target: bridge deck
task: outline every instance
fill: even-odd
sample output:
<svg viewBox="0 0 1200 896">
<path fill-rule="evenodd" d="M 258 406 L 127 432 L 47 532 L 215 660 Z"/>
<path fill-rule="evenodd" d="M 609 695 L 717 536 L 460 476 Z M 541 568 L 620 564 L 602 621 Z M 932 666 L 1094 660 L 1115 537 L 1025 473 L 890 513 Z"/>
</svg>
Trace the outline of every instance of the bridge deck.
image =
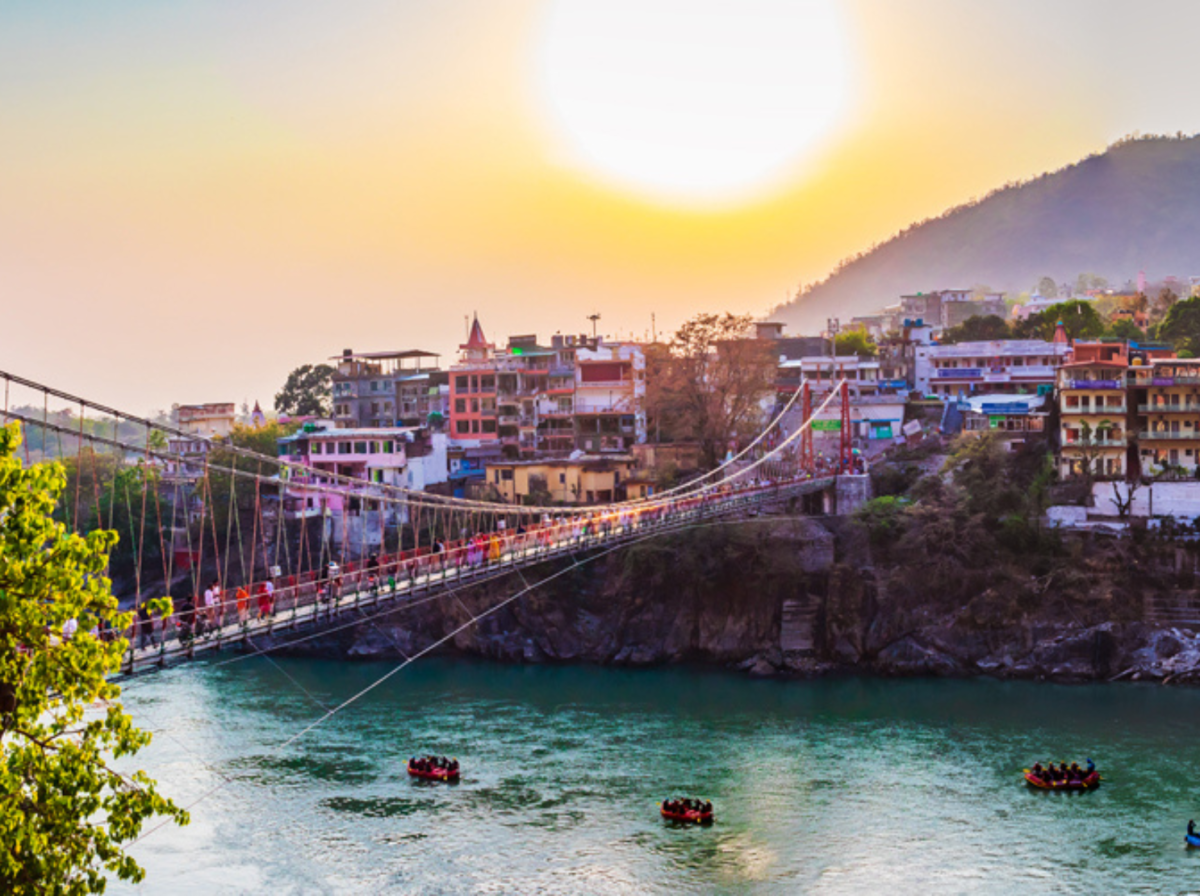
<svg viewBox="0 0 1200 896">
<path fill-rule="evenodd" d="M 196 636 L 186 636 L 170 619 L 148 647 L 131 647 L 118 679 L 186 662 L 203 654 L 242 644 L 253 649 L 257 638 L 297 629 L 329 625 L 339 619 L 392 603 L 398 608 L 413 599 L 447 593 L 547 561 L 574 556 L 575 552 L 620 546 L 652 535 L 679 530 L 703 519 L 720 518 L 781 499 L 822 490 L 834 483 L 833 476 L 743 490 L 650 520 L 640 520 L 585 536 L 565 537 L 546 543 L 529 536 L 509 536 L 509 546 L 497 559 L 471 564 L 448 562 L 436 555 L 425 555 L 425 570 L 413 567 L 410 575 L 384 569 L 372 587 L 365 571 L 340 576 L 340 587 L 334 588 L 328 580 L 277 590 L 271 615 L 239 622 L 233 602 L 227 598 L 219 610 L 222 624 Z M 251 616 L 257 613 L 257 596 L 251 595 Z"/>
</svg>

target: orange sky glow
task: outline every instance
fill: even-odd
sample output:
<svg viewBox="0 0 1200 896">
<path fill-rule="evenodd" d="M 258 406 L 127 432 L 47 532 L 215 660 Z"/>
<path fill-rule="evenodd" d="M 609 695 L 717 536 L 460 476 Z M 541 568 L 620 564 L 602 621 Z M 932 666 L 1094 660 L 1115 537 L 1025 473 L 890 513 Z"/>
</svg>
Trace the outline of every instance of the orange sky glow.
<svg viewBox="0 0 1200 896">
<path fill-rule="evenodd" d="M 953 0 L 819 0 L 838 14 L 851 86 L 836 123 L 809 149 L 742 194 L 681 198 L 631 183 L 582 160 L 546 103 L 537 62 L 554 1 L 323 4 L 275 0 L 259 3 L 102 4 L 82 15 L 68 3 L 17 3 L 0 12 L 0 368 L 139 413 L 191 401 L 270 401 L 290 368 L 341 352 L 424 347 L 450 356 L 475 310 L 494 342 L 516 333 L 583 332 L 594 310 L 609 336 L 646 337 L 654 313 L 661 334 L 699 310 L 764 313 L 844 258 L 918 220 L 1005 183 L 1069 163 L 1130 131 L 1200 130 L 1185 54 L 1166 54 L 1152 66 L 1113 66 L 1124 50 L 1200 24 L 1191 4 L 1091 2 L 962 4 Z M 812 53 L 801 26 L 794 52 Z"/>
</svg>

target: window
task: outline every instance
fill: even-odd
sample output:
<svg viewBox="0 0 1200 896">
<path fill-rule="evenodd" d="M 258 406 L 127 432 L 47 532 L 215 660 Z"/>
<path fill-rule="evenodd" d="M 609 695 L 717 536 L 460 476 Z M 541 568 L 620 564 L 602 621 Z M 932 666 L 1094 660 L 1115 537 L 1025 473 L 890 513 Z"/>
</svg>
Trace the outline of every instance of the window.
<svg viewBox="0 0 1200 896">
<path fill-rule="evenodd" d="M 351 443 L 347 442 L 337 442 L 337 452 L 339 455 L 351 453 Z"/>
<path fill-rule="evenodd" d="M 486 419 L 482 421 L 482 432 L 492 434 L 496 433 L 497 429 L 497 421 L 493 419 Z"/>
<path fill-rule="evenodd" d="M 320 442 L 313 442 L 311 445 L 311 454 L 322 454 L 322 446 Z"/>
<path fill-rule="evenodd" d="M 566 477 L 565 472 L 559 472 L 559 484 L 565 485 L 566 481 Z"/>
<path fill-rule="evenodd" d="M 370 385 L 371 392 L 377 392 L 379 389 L 379 383 L 376 381 L 372 381 Z"/>
<path fill-rule="evenodd" d="M 456 413 L 461 414 L 466 413 L 466 399 L 456 399 L 454 409 Z"/>
<path fill-rule="evenodd" d="M 513 481 L 513 470 L 509 469 L 505 469 L 500 471 L 500 476 L 501 480 L 506 481 Z"/>
<path fill-rule="evenodd" d="M 480 432 L 480 421 L 476 420 L 470 421 L 471 427 L 471 431 L 474 435 Z"/>
<path fill-rule="evenodd" d="M 455 377 L 455 390 L 458 392 L 465 392 L 469 391 L 469 377 L 465 375 L 459 375 Z"/>
<path fill-rule="evenodd" d="M 364 440 L 363 442 L 354 442 L 354 453 L 359 454 L 367 454 L 367 444 Z"/>
<path fill-rule="evenodd" d="M 469 422 L 464 420 L 456 421 L 455 432 L 461 435 L 469 434 Z"/>
<path fill-rule="evenodd" d="M 494 482 L 498 484 L 500 480 L 500 470 L 494 470 Z"/>
<path fill-rule="evenodd" d="M 387 440 L 382 443 L 382 449 L 383 453 L 388 454 L 394 453 L 394 444 L 392 440 Z"/>
<path fill-rule="evenodd" d="M 368 444 L 368 454 L 375 454 L 379 452 L 379 443 L 373 441 Z"/>
<path fill-rule="evenodd" d="M 495 376 L 484 376 L 480 378 L 480 387 L 481 391 L 495 391 Z"/>
</svg>

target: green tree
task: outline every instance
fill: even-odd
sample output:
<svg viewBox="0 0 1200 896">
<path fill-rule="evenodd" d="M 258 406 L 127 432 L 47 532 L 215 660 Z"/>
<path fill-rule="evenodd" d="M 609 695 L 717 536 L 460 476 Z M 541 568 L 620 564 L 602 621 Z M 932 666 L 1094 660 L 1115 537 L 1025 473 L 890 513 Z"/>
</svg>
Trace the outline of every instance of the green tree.
<svg viewBox="0 0 1200 896">
<path fill-rule="evenodd" d="M 860 358 L 874 358 L 878 353 L 878 348 L 876 344 L 870 337 L 865 327 L 858 327 L 839 333 L 835 338 L 835 347 L 837 354 L 844 355 L 852 354 Z"/>
<path fill-rule="evenodd" d="M 281 391 L 275 396 L 274 407 L 277 412 L 293 416 L 329 416 L 331 412 L 332 378 L 335 369 L 325 364 L 312 365 L 306 364 L 297 368 L 290 373 Z"/>
<path fill-rule="evenodd" d="M 1179 297 L 1175 292 L 1168 288 L 1164 287 L 1155 299 L 1150 305 L 1150 320 L 1153 322 L 1159 322 L 1165 319 L 1173 307 L 1177 304 Z"/>
<path fill-rule="evenodd" d="M 1058 294 L 1058 287 L 1054 279 L 1049 276 L 1044 276 L 1039 279 L 1036 289 L 1039 294 L 1045 298 L 1055 298 Z"/>
<path fill-rule="evenodd" d="M 1054 335 L 1057 323 L 1062 320 L 1069 339 L 1099 337 L 1104 333 L 1105 323 L 1091 302 L 1078 300 L 1071 300 L 1056 304 L 1043 311 L 1029 316 L 1026 320 L 1018 322 L 1014 328 L 1014 334 L 1017 338 L 1051 340 Z"/>
<path fill-rule="evenodd" d="M 1175 348 L 1190 351 L 1195 355 L 1200 349 L 1200 298 L 1193 297 L 1174 303 L 1157 329 L 1158 338 L 1173 344 Z"/>
<path fill-rule="evenodd" d="M 977 315 L 966 320 L 958 326 L 947 329 L 942 336 L 941 343 L 948 344 L 976 341 L 991 341 L 1011 338 L 1012 332 L 1007 321 L 998 315 Z"/>
<path fill-rule="evenodd" d="M 26 469 L 17 457 L 21 433 L 15 424 L 0 429 L 0 891 L 11 894 L 103 892 L 107 873 L 132 882 L 144 878 L 144 872 L 122 847 L 137 837 L 147 819 L 160 814 L 186 825 L 188 814 L 160 794 L 145 772 L 122 773 L 108 763 L 134 754 L 150 741 L 150 734 L 135 728 L 118 701 L 120 689 L 107 680 L 119 667 L 128 643 L 123 639 L 103 640 L 90 634 L 94 627 L 109 626 L 118 633 L 129 625 L 130 615 L 120 613 L 103 572 L 118 535 L 98 529 L 85 536 L 70 533 L 52 517 L 66 479 L 60 464 L 37 464 Z M 170 601 L 154 601 L 159 612 L 170 613 Z M 63 637 L 69 620 L 78 626 L 73 636 Z"/>
<path fill-rule="evenodd" d="M 1114 321 L 1110 323 L 1105 333 L 1106 336 L 1133 341 L 1137 341 L 1144 340 L 1146 335 L 1133 321 L 1127 318 L 1123 318 Z"/>
</svg>

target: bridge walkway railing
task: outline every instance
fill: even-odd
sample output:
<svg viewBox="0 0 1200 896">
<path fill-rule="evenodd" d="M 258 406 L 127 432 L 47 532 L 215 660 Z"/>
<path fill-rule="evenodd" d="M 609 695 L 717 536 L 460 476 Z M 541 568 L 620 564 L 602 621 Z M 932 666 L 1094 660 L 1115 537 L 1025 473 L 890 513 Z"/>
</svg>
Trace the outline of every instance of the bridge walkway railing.
<svg viewBox="0 0 1200 896">
<path fill-rule="evenodd" d="M 332 624 L 342 616 L 364 613 L 390 603 L 400 607 L 406 602 L 498 578 L 519 569 L 603 546 L 614 546 L 706 518 L 722 517 L 795 495 L 825 489 L 834 482 L 832 476 L 743 489 L 647 518 L 617 513 L 593 521 L 590 529 L 577 519 L 524 533 L 494 533 L 482 544 L 381 565 L 378 571 L 360 569 L 333 577 L 317 578 L 274 590 L 268 613 L 259 616 L 259 595 L 251 592 L 245 620 L 238 616 L 237 601 L 222 591 L 223 600 L 214 608 L 196 607 L 157 623 L 150 638 L 134 636 L 120 678 L 189 661 L 200 655 L 236 646 L 253 646 L 256 639 L 298 629 Z M 198 624 L 207 616 L 209 625 Z"/>
</svg>

